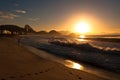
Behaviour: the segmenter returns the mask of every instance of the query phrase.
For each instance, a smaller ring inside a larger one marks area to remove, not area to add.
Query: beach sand
[[[42,58],[29,51],[21,45],[18,44],[13,41],[13,39],[5,38],[0,38],[0,80],[106,80],[104,79],[96,76],[79,70],[73,69],[66,67],[63,65],[56,62],[50,61]],[[42,52],[41,54],[43,54]]]

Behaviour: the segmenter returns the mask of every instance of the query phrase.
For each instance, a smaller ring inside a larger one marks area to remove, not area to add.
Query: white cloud
[[[28,20],[35,21],[39,21],[41,19],[39,18],[31,18]]]
[[[27,12],[24,10],[14,10],[18,13],[22,13],[25,14]]]
[[[0,11],[0,18],[5,19],[13,19],[20,16],[17,15],[12,13],[6,12],[4,12]]]

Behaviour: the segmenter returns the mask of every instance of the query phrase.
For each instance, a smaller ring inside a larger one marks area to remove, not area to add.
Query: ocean
[[[86,64],[103,69],[107,70],[111,72],[120,73],[120,36],[116,36],[108,37],[107,36],[95,37],[77,38],[68,37],[64,36],[60,37],[58,36],[54,37],[42,35],[23,35],[25,36],[21,36],[21,41],[19,41],[23,44],[34,47],[38,49],[43,50],[50,53],[51,54],[65,59],[68,60],[74,61],[78,63],[82,63]]]

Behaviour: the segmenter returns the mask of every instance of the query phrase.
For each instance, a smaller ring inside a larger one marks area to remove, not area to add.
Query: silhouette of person
[[[20,40],[22,39],[18,38],[18,46],[20,44]]]

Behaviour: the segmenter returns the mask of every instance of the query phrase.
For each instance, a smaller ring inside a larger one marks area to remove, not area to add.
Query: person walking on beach
[[[18,38],[18,45],[20,45],[20,40],[22,39]]]

